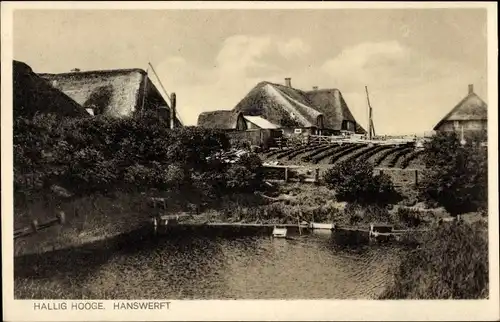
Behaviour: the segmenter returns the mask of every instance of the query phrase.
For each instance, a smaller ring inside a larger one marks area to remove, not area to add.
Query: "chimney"
[[[291,78],[287,77],[286,79],[285,77],[285,84],[286,86],[291,88],[292,87],[291,84]]]
[[[468,87],[468,94],[473,94],[474,90],[473,89],[473,84],[469,84]]]
[[[176,95],[175,93],[171,93],[171,98],[170,117],[170,128],[173,129],[175,128],[176,108]]]
[[[313,86],[313,90],[316,91],[318,90],[318,86]]]

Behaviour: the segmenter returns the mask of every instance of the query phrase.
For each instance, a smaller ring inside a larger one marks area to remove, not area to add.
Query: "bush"
[[[375,204],[369,205],[361,205],[356,203],[352,203],[347,205],[345,209],[345,213],[351,225],[363,224],[376,223],[391,223],[392,219],[387,209],[379,206]]]
[[[419,211],[411,209],[403,208],[398,208],[397,213],[398,221],[406,226],[410,228],[414,228],[419,226],[424,223],[425,223],[425,221],[422,215]]]
[[[397,200],[398,196],[390,179],[387,175],[383,174],[373,175],[374,168],[370,163],[357,160],[346,160],[335,165],[325,173],[324,179],[327,186],[335,191],[337,199],[341,201],[354,202],[362,204],[385,204],[393,202]]]
[[[421,248],[410,251],[402,257],[402,261],[396,274],[394,285],[380,297],[384,299],[473,299],[486,298],[488,294],[488,243],[484,233],[481,229],[462,222],[463,223],[444,224],[426,234],[420,242]]]
[[[436,202],[444,207],[450,214],[455,215],[487,208],[487,150],[472,140],[462,146],[456,133],[439,133],[426,144],[424,158],[426,169],[423,179],[420,184],[420,194],[423,199],[432,202]]]
[[[260,188],[263,182],[262,163],[261,159],[256,154],[245,154],[237,162],[229,167],[227,171],[227,187],[236,191],[243,192],[252,192]]]
[[[152,187],[164,190],[180,189],[184,185],[189,183],[193,174],[213,171],[207,157],[218,151],[229,149],[229,141],[223,132],[192,127],[187,127],[171,131],[164,119],[156,115],[147,113],[141,116],[119,119],[110,118],[102,115],[91,118],[63,118],[52,115],[38,114],[31,118],[17,117],[14,121],[14,164],[15,192],[17,197],[38,194],[48,194],[52,185],[56,184],[75,189],[75,195],[87,195],[99,192],[108,193],[118,190],[147,190]]]

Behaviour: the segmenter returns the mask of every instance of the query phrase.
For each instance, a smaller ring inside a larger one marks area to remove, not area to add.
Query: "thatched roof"
[[[204,112],[199,115],[197,123],[197,126],[204,128],[217,129],[223,129],[227,130],[232,129],[237,129],[238,123],[238,119],[243,117],[242,113],[234,112],[230,110],[218,110],[214,111]]]
[[[138,111],[144,106],[144,110],[157,110],[159,109],[167,115],[170,109],[169,105],[150,80],[144,70],[140,69],[120,69],[116,70],[80,71],[58,74],[40,74],[40,76],[46,79],[55,87],[59,89],[72,98],[85,108],[93,108],[99,114],[103,114],[116,117],[129,116]]]
[[[332,89],[305,91],[283,85],[266,82],[261,82],[248,93],[236,106],[233,110],[241,112],[246,115],[257,116],[261,116],[273,123],[282,125],[283,118],[292,117],[300,126],[307,127],[320,127],[320,123],[321,115],[323,118],[323,127],[335,130],[340,130],[342,125],[342,121],[346,120],[356,123],[354,118],[342,96],[341,92],[337,89]]]
[[[487,105],[478,95],[474,93],[471,85],[470,84],[469,94],[464,98],[447,114],[443,118],[434,128],[436,131],[444,122],[453,121],[483,120],[486,121],[487,119]]]
[[[296,121],[301,127],[314,127],[318,126],[318,119],[322,114],[310,106],[303,92],[282,85],[265,82],[261,82],[248,93],[236,106],[234,110],[250,116],[261,116],[271,122],[278,125],[282,125],[283,118],[290,118]]]
[[[312,106],[324,115],[324,127],[336,130],[340,130],[344,120],[356,123],[356,121],[348,107],[341,93],[338,89],[321,89],[317,90],[305,92],[305,95]]]
[[[53,87],[44,79],[35,74],[31,67],[22,62],[13,60],[13,107],[14,115],[32,116],[37,112],[50,113],[62,116],[79,117],[87,117],[88,113],[75,101],[57,89]]]

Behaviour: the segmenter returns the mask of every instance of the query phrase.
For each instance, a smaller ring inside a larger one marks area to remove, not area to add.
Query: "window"
[[[459,121],[454,121],[454,128],[458,128],[459,126]]]
[[[294,133],[297,134],[301,134],[302,133],[302,129],[295,129]]]

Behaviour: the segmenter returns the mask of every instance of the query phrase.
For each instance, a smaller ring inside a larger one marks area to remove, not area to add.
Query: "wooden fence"
[[[411,169],[389,168],[376,168],[375,171],[380,174],[384,173],[390,177],[392,181],[395,186],[403,186],[408,184],[418,186],[420,180],[422,169]]]
[[[267,181],[290,182],[319,183],[321,171],[326,169],[318,167],[314,168],[304,166],[290,165],[264,165],[264,176]],[[375,168],[375,173],[379,174],[382,173],[387,174],[393,182],[395,186],[414,185],[418,186],[421,175],[421,169],[411,169],[389,168]]]
[[[63,225],[65,222],[65,216],[64,212],[59,212],[55,218],[39,224],[37,220],[33,220],[30,226],[25,227],[14,231],[14,239],[25,237],[32,235],[36,233],[41,230],[47,229],[56,225]]]
[[[264,176],[267,181],[278,181],[291,182],[295,181],[301,182],[314,183],[319,182],[319,173],[320,169],[318,168],[312,170],[309,168],[301,166],[297,166],[291,165],[287,166],[281,165],[263,165],[264,172]]]
[[[378,139],[373,139],[371,140],[360,137],[348,136],[328,136],[312,135],[308,137],[308,143],[316,144],[327,143],[337,143],[341,142],[350,143],[361,143],[365,144],[386,145],[394,145],[407,144],[416,142],[416,138],[400,138]]]

